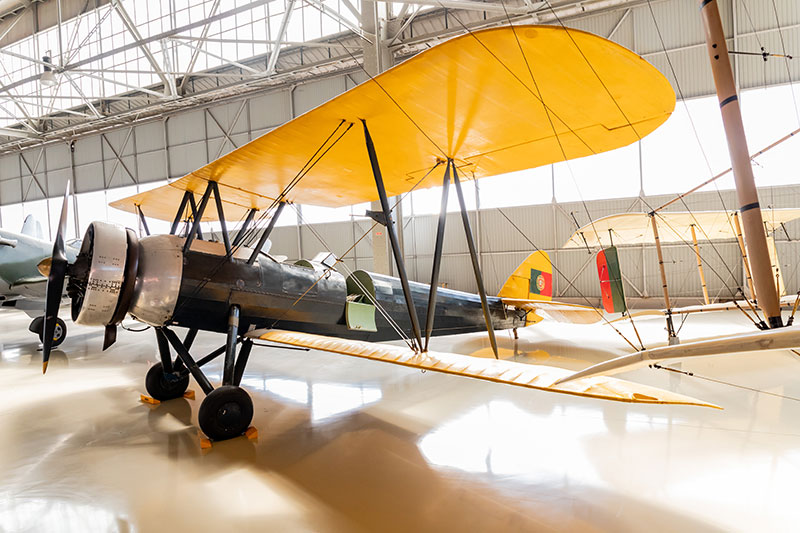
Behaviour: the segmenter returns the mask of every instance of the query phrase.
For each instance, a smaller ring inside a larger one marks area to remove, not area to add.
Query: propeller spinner
[[[66,254],[64,236],[66,232],[68,211],[68,204],[70,193],[70,182],[68,181],[62,206],[60,218],[53,249],[52,257],[50,262],[46,290],[46,303],[43,328],[43,341],[42,356],[43,364],[42,371],[46,372],[52,347],[58,313],[61,302],[68,261]]]

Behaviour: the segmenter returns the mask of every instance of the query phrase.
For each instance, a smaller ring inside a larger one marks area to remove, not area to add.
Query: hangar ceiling
[[[687,98],[710,94],[714,88],[706,68],[703,38],[695,3],[685,0],[603,0],[539,2],[535,1],[417,0],[394,4],[379,0],[207,0],[200,1],[0,0],[0,154],[172,114],[177,111],[298,84],[304,81],[363,69],[375,72],[376,57],[382,58],[384,68],[442,40],[471,29],[509,23],[565,24],[609,37],[641,54],[664,72],[678,91]],[[792,53],[800,48],[800,8],[794,0],[722,0],[720,5],[732,49],[744,52]],[[781,58],[735,55],[736,75],[741,88],[780,84],[800,78],[800,62]]]

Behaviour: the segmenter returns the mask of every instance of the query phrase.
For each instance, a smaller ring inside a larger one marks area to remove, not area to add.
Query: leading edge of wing
[[[787,349],[800,347],[800,328],[783,328],[735,335],[719,338],[691,342],[670,346],[665,346],[644,350],[602,362],[558,380],[555,384],[564,385],[588,378],[611,375],[632,370],[644,366],[665,361],[676,361],[689,358],[768,350]]]
[[[306,333],[269,329],[248,332],[248,337],[284,344],[391,363],[399,365],[450,374],[521,387],[592,398],[634,403],[691,405],[721,409],[719,406],[693,398],[657,388],[613,378],[601,377],[584,379],[565,384],[555,384],[571,374],[570,370],[541,365],[531,365],[508,361],[479,358],[451,353],[436,352],[416,353],[406,347],[362,341],[348,340]]]

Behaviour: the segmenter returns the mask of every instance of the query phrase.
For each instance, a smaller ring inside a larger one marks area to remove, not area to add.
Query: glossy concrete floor
[[[0,370],[0,531],[691,531],[796,531],[800,524],[800,359],[788,352],[749,354],[684,363],[682,368],[697,373],[692,377],[650,368],[623,376],[718,403],[726,409],[632,405],[515,388],[322,353],[265,348],[255,349],[243,383],[253,395],[259,439],[238,438],[201,451],[195,424],[201,392],[197,401],[179,399],[153,408],[139,402],[145,371],[156,360],[154,334],[121,331],[116,346],[101,354],[101,332],[69,324],[69,339],[53,356],[47,376],[41,376],[38,347],[22,314],[2,314]],[[504,357],[576,368],[625,351],[624,341],[606,326],[573,326],[543,322],[522,332],[518,343],[500,334]],[[749,329],[738,315],[692,317],[680,332],[683,340]],[[484,334],[437,339],[433,348],[486,356]],[[638,320],[644,339],[664,340],[662,319]],[[199,335],[196,353],[209,351],[222,343],[222,336]],[[218,380],[218,364],[209,371]]]

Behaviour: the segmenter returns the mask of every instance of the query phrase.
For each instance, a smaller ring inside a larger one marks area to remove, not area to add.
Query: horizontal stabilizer
[[[502,298],[503,303],[516,308],[543,314],[552,319],[559,322],[582,324],[590,324],[599,322],[603,317],[602,311],[596,308],[592,307],[554,301],[538,300],[532,300],[513,298]]]
[[[298,332],[264,329],[248,332],[248,337],[284,344],[397,364],[405,366],[451,374],[522,387],[600,399],[637,403],[692,405],[719,408],[715,405],[665,390],[612,378],[592,378],[563,385],[555,385],[559,380],[568,376],[570,371],[560,368],[541,365],[531,365],[509,361],[480,358],[450,353],[435,352],[417,353],[406,347],[377,343],[342,339]]]
[[[800,328],[783,328],[736,335],[713,339],[660,347],[641,351],[620,357],[594,365],[584,370],[558,380],[556,384],[562,385],[587,378],[611,375],[627,371],[658,362],[679,360],[687,358],[766,350],[788,349],[800,347]]]

